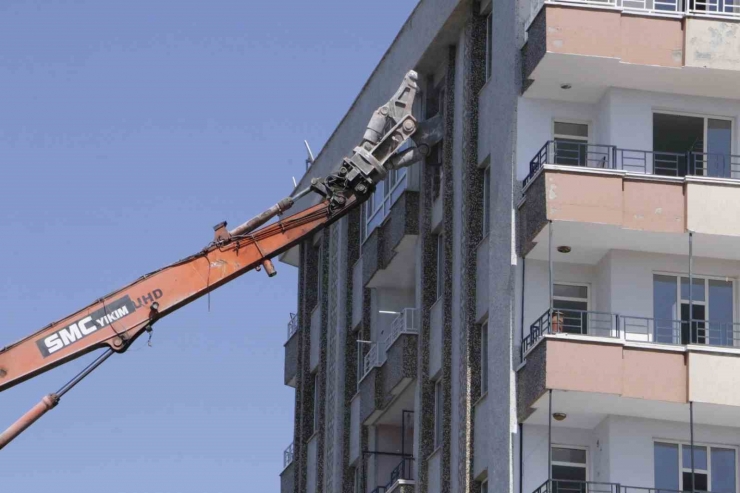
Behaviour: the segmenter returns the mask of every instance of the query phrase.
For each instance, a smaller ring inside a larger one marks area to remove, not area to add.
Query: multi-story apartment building
[[[392,95],[407,69],[418,70],[422,89],[415,110],[419,119],[444,114],[444,139],[424,162],[391,175],[362,208],[285,255],[282,260],[299,267],[299,298],[285,346],[285,383],[295,388],[295,433],[281,478],[283,493],[501,492],[522,493],[640,493],[687,491],[738,493],[740,428],[740,10],[739,0],[421,0],[300,184],[332,171],[357,143],[372,112]]]

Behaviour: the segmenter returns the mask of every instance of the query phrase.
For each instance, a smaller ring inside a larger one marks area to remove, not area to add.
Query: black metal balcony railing
[[[693,344],[700,344],[717,347],[740,347],[740,323],[699,320],[686,321],[658,319],[642,317],[626,317],[620,317],[622,329],[625,335],[625,339],[629,341],[639,341],[678,345]]]
[[[414,480],[413,474],[414,462],[414,457],[404,457],[400,462],[393,470],[390,475],[390,482],[386,485],[386,489],[390,489],[396,481],[401,480]]]
[[[564,333],[597,337],[620,338],[619,325],[618,315],[604,312],[558,309],[549,309],[530,326],[530,333],[522,341],[522,358],[545,334],[556,333]]]
[[[293,462],[294,456],[294,450],[293,443],[291,443],[284,451],[284,468],[286,468]]]
[[[522,361],[529,350],[546,334],[555,334],[562,333],[619,339],[623,336],[625,341],[680,345],[696,344],[717,347],[740,348],[740,323],[705,320],[694,320],[688,321],[629,316],[611,313],[573,310],[549,309],[531,325],[529,334],[522,339],[521,352]]]
[[[290,339],[294,333],[296,333],[299,327],[298,319],[298,315],[294,313],[290,313],[290,319],[287,325],[288,331],[288,339]]]
[[[695,176],[740,179],[740,155],[709,153],[690,151],[680,153],[629,149],[625,149],[610,145],[594,144],[577,141],[557,140],[547,142],[531,160],[529,174],[523,181],[523,185],[527,184],[543,165],[548,164],[604,169],[617,169],[635,173],[663,176]]]
[[[532,493],[622,493],[620,485],[615,483],[592,482],[588,481],[560,480],[548,480]]]

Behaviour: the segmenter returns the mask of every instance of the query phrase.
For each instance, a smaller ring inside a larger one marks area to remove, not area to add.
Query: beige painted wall
[[[740,221],[737,216],[740,211],[740,184],[736,186],[729,185],[725,186],[712,184],[691,183],[687,185],[687,208],[688,212],[687,225],[688,229],[697,233],[731,236],[740,236]]]
[[[546,387],[550,389],[589,392],[620,395],[625,397],[683,403],[687,402],[687,371],[683,353],[678,353],[627,348],[617,345],[557,340],[550,339],[547,343],[547,367]],[[735,359],[740,363],[740,358]]]
[[[714,354],[696,353],[689,353],[689,397],[692,401],[697,402],[736,406],[740,406],[740,394],[737,381],[740,374],[740,358],[733,356],[726,356]]]
[[[677,19],[623,15],[619,12],[582,8],[573,8],[547,5],[547,52],[618,58],[627,63],[654,65],[670,67],[681,67],[683,63],[683,49],[684,39],[681,21]]]
[[[694,67],[733,70],[740,70],[740,24],[733,22],[727,22],[709,19],[689,18],[686,21],[686,66]]]

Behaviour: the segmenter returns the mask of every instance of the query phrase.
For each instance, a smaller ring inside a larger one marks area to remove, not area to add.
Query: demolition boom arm
[[[15,343],[0,350],[0,392],[94,350],[103,348],[107,350],[77,377],[55,393],[48,395],[25,415],[0,435],[0,449],[56,405],[64,394],[115,352],[122,353],[141,335],[152,330],[152,325],[158,320],[251,270],[264,268],[269,276],[276,274],[271,259],[345,215],[369,196],[375,185],[385,177],[388,170],[408,165],[420,159],[440,137],[437,122],[417,124],[411,113],[417,91],[416,74],[410,71],[392,99],[374,113],[360,145],[354,149],[352,156],[344,159],[339,170],[324,179],[314,179],[310,188],[283,200],[271,208],[235,229],[228,231],[224,222],[216,226],[214,241],[200,252],[140,278],[129,285],[100,299],[79,311]],[[312,191],[324,196],[322,202],[287,218],[281,216],[296,200]],[[401,144],[413,137],[417,146],[398,153]],[[278,214],[282,217],[271,225],[263,226]]]

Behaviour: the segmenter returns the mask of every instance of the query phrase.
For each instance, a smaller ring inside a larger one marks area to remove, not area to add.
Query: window
[[[480,491],[479,489],[480,493],[488,493],[488,479],[486,479],[481,482]]]
[[[579,482],[587,481],[587,450],[580,448],[574,448],[568,447],[552,446],[552,466],[551,477],[555,482],[553,486],[553,493],[565,493],[582,492],[582,486]]]
[[[433,167],[433,180],[432,187],[433,201],[440,197],[442,189],[444,153],[444,140],[442,140],[432,147],[429,155],[426,159],[426,163]],[[426,118],[431,118],[444,112],[446,97],[445,82],[444,80],[435,87],[427,101]]]
[[[680,176],[691,175],[732,178],[740,177],[740,161],[733,162],[732,151],[732,120],[726,119],[663,113],[653,113],[653,149],[652,158],[644,165],[652,167],[652,172],[659,175]]]
[[[553,333],[559,333],[561,332],[585,335],[589,333],[588,320],[588,287],[583,285],[559,284],[553,284],[553,311],[551,319],[551,329]],[[608,336],[611,334],[599,334],[591,335],[599,335]]]
[[[655,488],[688,491],[708,491],[722,493],[736,493],[736,450],[727,448],[703,446],[694,446],[694,477],[692,482],[691,446],[684,444],[654,442],[654,466]]]
[[[483,235],[484,237],[489,234],[490,230],[491,214],[491,173],[490,162],[486,167],[483,173]]]
[[[435,239],[436,259],[436,289],[437,301],[441,298],[444,293],[445,262],[444,255],[444,236],[441,234],[437,234]]]
[[[488,320],[481,325],[480,334],[480,361],[481,383],[481,395],[484,395],[488,390]]]
[[[316,248],[317,260],[317,299],[320,303],[322,299],[323,293],[323,276],[324,272],[323,251],[322,238]]]
[[[492,74],[492,66],[493,34],[492,30],[493,28],[492,21],[493,17],[492,12],[488,14],[486,21],[486,81],[489,80]]]
[[[361,476],[359,467],[355,467],[354,470],[354,482],[353,480],[354,488],[354,493],[363,493],[362,486]]]
[[[319,413],[320,391],[320,387],[319,374],[317,371],[314,375],[314,382],[313,405],[313,433],[317,433],[319,429]]]
[[[442,381],[438,379],[435,383],[434,392],[434,443],[435,449],[442,445],[442,427],[443,405],[443,398]]]
[[[719,346],[734,346],[739,341],[735,341],[733,321],[734,307],[734,285],[733,281],[694,277],[690,290],[688,277],[655,274],[654,279],[653,299],[654,307],[654,331],[653,338],[655,342],[674,344],[707,344]]]
[[[598,163],[592,162],[596,156],[589,156],[588,146],[589,136],[589,128],[588,124],[567,122],[563,121],[555,121],[553,138],[554,142],[553,151],[554,164],[577,166],[586,166],[588,160],[590,166],[598,167]]]

